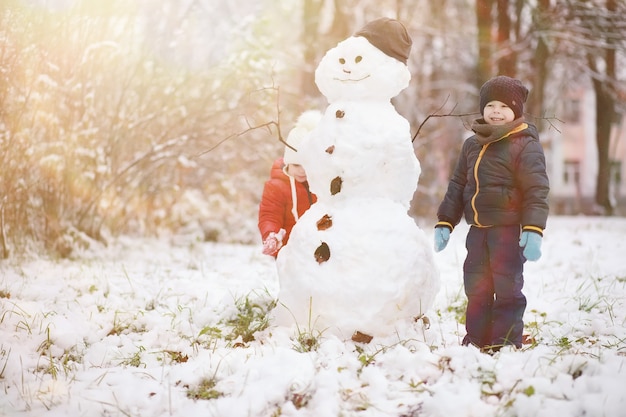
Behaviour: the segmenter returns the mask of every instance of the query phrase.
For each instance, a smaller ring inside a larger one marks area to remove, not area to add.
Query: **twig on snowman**
[[[232,134],[224,138],[211,147],[195,155],[194,157],[198,157],[203,155],[212,151],[218,147],[225,142],[233,138],[240,137],[245,135],[250,132],[255,130],[264,128],[268,129],[271,134],[271,126],[276,126],[278,130],[279,140],[285,144],[285,145],[289,146],[284,140],[280,132],[280,127],[279,122],[273,120],[268,122],[253,126],[250,126],[246,129],[240,132]]]
[[[428,120],[432,117],[463,117],[476,115],[476,112],[470,113],[453,114],[453,112],[457,106],[456,104],[449,113],[445,114],[438,114],[448,102],[449,96],[448,96],[442,105],[433,113],[429,114],[419,126],[415,134],[412,139],[412,142],[414,142],[420,132],[422,128]]]
[[[270,134],[272,133],[272,126],[276,127],[279,141],[288,147],[297,152],[297,150],[287,143],[285,139],[283,138],[280,127],[280,94],[279,87],[271,86],[273,87],[266,87],[276,90],[276,108],[277,120],[273,120],[256,125],[251,125],[245,116],[245,122],[248,127],[245,130],[235,133],[229,135],[219,141],[211,147],[193,156],[193,158],[197,158],[214,150],[224,143],[231,139],[240,137],[245,135],[252,131],[259,129],[267,129]],[[263,88],[264,91],[267,88]]]
[[[276,90],[276,106],[275,104],[276,109],[277,121],[271,121],[263,125],[256,126],[256,128],[266,127],[271,135],[271,127],[272,125],[276,127],[279,141],[292,150],[296,152],[298,151],[284,139],[280,127],[280,116],[281,112],[280,107],[280,87],[273,86],[272,88]],[[253,130],[254,128],[249,129]]]

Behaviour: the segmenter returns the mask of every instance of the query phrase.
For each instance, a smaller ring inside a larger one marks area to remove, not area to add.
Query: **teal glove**
[[[447,227],[440,227],[435,227],[434,240],[434,248],[435,252],[439,252],[443,250],[447,245],[450,238],[450,229]]]
[[[529,261],[537,261],[541,256],[541,250],[542,236],[536,232],[523,231],[520,238],[519,245],[523,250],[523,256]]]

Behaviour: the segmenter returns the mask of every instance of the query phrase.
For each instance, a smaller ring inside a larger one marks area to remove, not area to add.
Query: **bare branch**
[[[437,114],[446,104],[449,98],[449,95],[444,102],[435,112],[428,115],[420,125],[412,139],[412,142],[414,142],[420,132],[422,128],[429,119],[433,117],[463,117],[475,115],[477,113],[472,113],[452,114],[458,105],[456,103],[450,112],[446,114]]]
[[[280,107],[280,88],[273,86],[271,87],[265,88],[255,91],[260,91],[268,89],[272,89],[276,90],[276,107],[277,121],[272,120],[268,122],[256,125],[249,123],[248,119],[244,114],[245,121],[248,128],[240,132],[232,134],[224,138],[211,147],[191,157],[192,159],[197,158],[214,150],[224,143],[231,139],[243,136],[257,129],[267,129],[270,134],[272,133],[271,126],[276,126],[279,141],[291,149],[297,152],[298,151],[285,141],[281,132],[280,125],[280,116],[281,112]]]
[[[439,117],[462,117],[473,116],[478,113],[461,113],[455,114],[453,113],[458,104],[455,104],[453,108],[446,114],[438,114],[448,101],[449,95],[442,105],[433,113],[428,115],[418,128],[417,132],[415,134],[412,139],[412,142],[414,142],[420,132],[422,128],[425,124],[430,118]],[[554,120],[555,121],[562,123],[564,122],[555,116],[547,117],[543,116],[541,117],[531,116],[536,120],[544,120],[548,122],[551,128],[555,129],[557,132],[561,133],[561,130],[554,124]]]
[[[533,116],[534,119],[539,120],[543,120],[547,122],[550,126],[550,128],[552,128],[558,132],[558,133],[562,133],[560,129],[554,124],[554,120],[560,123],[565,123],[555,115],[554,115],[550,117],[543,116],[541,117],[537,117]]]
[[[196,154],[191,157],[192,159],[199,157],[212,151],[218,147],[222,144],[231,139],[243,136],[252,131],[259,129],[266,128],[270,130],[271,126],[279,126],[278,122],[274,121],[268,121],[270,122],[263,123],[255,126],[251,126],[244,130],[238,133],[232,134],[224,138],[211,147],[206,150]],[[282,138],[279,133],[279,140],[286,144]]]

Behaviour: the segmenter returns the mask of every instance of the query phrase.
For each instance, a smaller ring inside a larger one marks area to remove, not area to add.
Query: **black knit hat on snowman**
[[[412,41],[404,25],[398,20],[382,17],[368,23],[354,34],[355,37],[360,36],[364,37],[374,46],[387,55],[400,61],[407,65],[408,59],[412,45]]]
[[[506,76],[496,76],[485,83],[480,90],[480,109],[481,115],[484,115],[484,107],[490,102],[495,100],[504,103],[510,107],[513,111],[516,119],[520,118],[523,114],[523,106],[527,98],[529,91],[519,80]]]

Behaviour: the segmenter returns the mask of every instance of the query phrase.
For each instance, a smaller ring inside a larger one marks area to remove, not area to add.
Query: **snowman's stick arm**
[[[280,127],[280,91],[279,87],[272,86],[274,87],[263,88],[262,90],[268,90],[266,89],[276,90],[276,110],[278,117],[277,121],[272,120],[268,122],[257,125],[251,125],[246,118],[246,123],[248,128],[240,132],[229,135],[219,141],[211,147],[195,155],[194,158],[201,156],[212,151],[227,141],[231,139],[243,136],[252,131],[259,129],[267,129],[271,134],[273,125],[277,128],[279,141],[281,142],[293,150],[297,152],[297,150],[287,143],[283,138]]]
[[[240,132],[229,135],[219,141],[211,147],[193,156],[198,157],[212,151],[228,140],[246,135],[248,133],[255,130],[265,128],[271,131],[271,126],[275,126],[279,127],[279,124],[275,121],[271,121],[257,125],[248,127],[248,128]],[[279,130],[279,140],[284,143],[285,143],[280,133],[280,128]]]
[[[477,113],[473,113],[455,114],[453,113],[457,106],[456,104],[447,114],[438,114],[446,104],[448,100],[449,96],[448,96],[442,105],[433,113],[429,114],[419,126],[415,134],[412,139],[412,142],[414,142],[420,132],[422,128],[429,119],[433,117],[462,117],[474,115]]]
[[[430,118],[435,117],[462,117],[473,116],[479,113],[471,113],[453,114],[453,113],[457,106],[456,103],[452,110],[446,114],[438,114],[446,104],[449,98],[449,95],[442,105],[433,113],[429,114],[419,126],[417,130],[412,139],[412,142],[414,142],[420,132],[422,128]],[[536,119],[545,120],[549,122],[549,125],[560,133],[562,132],[554,125],[553,120],[555,120],[562,123],[562,121],[556,117],[535,117]]]

